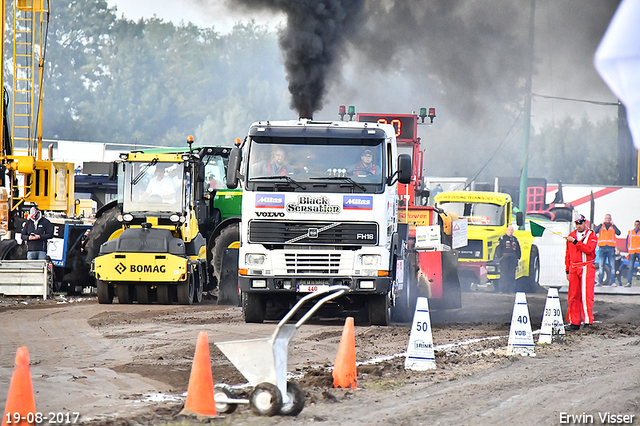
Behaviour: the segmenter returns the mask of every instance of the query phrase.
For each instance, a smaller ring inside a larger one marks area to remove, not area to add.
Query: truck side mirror
[[[109,164],[109,169],[108,178],[111,182],[117,180],[118,166],[119,162],[115,161],[110,163]]]
[[[516,212],[516,222],[519,228],[520,227],[524,224],[524,216],[523,212],[519,211],[520,212]]]
[[[241,164],[242,154],[240,148],[234,147],[231,151],[229,156],[229,160],[227,172],[226,177],[226,184],[228,188],[233,189],[237,188],[240,164]]]
[[[412,172],[412,164],[411,157],[407,154],[400,154],[398,158],[398,182],[402,184],[408,184],[411,182]]]

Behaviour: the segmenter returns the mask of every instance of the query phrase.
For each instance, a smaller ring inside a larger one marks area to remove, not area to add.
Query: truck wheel
[[[193,303],[201,303],[203,295],[203,276],[201,272],[202,268],[202,265],[198,265],[195,270],[193,275],[194,275],[195,286],[194,290],[193,299]]]
[[[118,298],[119,304],[131,304],[133,301],[133,295],[134,291],[133,286],[126,284],[122,283],[117,285],[115,292]]]
[[[195,282],[194,271],[189,272],[185,282],[178,283],[177,288],[177,295],[178,303],[182,305],[192,305],[193,301],[195,289]]]
[[[233,403],[227,402],[223,402],[221,400],[238,399],[238,397],[234,390],[227,385],[221,384],[216,384],[214,387],[214,397],[216,409],[217,413],[227,414],[231,414],[237,409],[238,405]]]
[[[96,219],[88,235],[88,238],[85,246],[86,254],[86,262],[89,266],[92,260],[98,255],[101,245],[108,240],[112,233],[121,228],[122,224],[116,219],[121,212],[118,207],[114,207],[105,212],[100,217]]]
[[[254,388],[249,397],[251,411],[255,414],[265,416],[273,416],[281,411],[282,403],[282,395],[276,385],[266,382],[264,382],[259,384]]]
[[[242,292],[242,307],[245,323],[263,323],[265,318],[266,312],[266,304],[264,298],[259,294]]]
[[[376,325],[385,326],[389,325],[390,321],[390,301],[389,294],[382,295],[375,295],[369,297],[368,306],[369,320],[372,325]]]
[[[531,253],[529,269],[529,290],[532,292],[537,292],[539,288],[540,272],[540,262],[538,248],[534,245],[531,249]]]
[[[296,383],[288,381],[287,384],[287,395],[289,398],[289,402],[283,404],[280,410],[280,414],[285,415],[293,416],[297,416],[303,409],[305,404],[305,395],[303,390]]]
[[[151,290],[149,285],[143,284],[139,284],[135,286],[136,297],[139,304],[150,304],[151,302]]]
[[[212,264],[214,277],[216,278],[217,282],[220,282],[220,278],[222,270],[224,251],[231,245],[240,241],[239,226],[237,222],[223,229],[219,235],[215,238],[213,248],[211,249],[212,253]]]
[[[157,299],[159,304],[167,305],[171,304],[170,291],[170,285],[166,284],[161,284],[157,286]]]
[[[99,304],[112,304],[114,296],[114,289],[112,285],[104,282],[101,280],[97,280],[97,292]]]

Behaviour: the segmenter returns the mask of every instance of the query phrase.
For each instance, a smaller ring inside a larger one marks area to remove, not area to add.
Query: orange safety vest
[[[609,246],[614,247],[616,246],[615,235],[615,231],[613,225],[610,226],[608,230],[602,225],[598,234],[598,247],[605,246]]]
[[[634,230],[630,230],[628,233],[628,252],[631,253],[640,253],[640,232],[636,234]]]

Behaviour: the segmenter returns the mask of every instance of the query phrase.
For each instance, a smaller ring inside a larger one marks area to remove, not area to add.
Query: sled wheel
[[[292,382],[287,382],[287,396],[289,397],[289,401],[283,404],[279,413],[283,415],[296,416],[301,412],[304,407],[305,403],[305,395],[303,390],[296,383]]]
[[[227,402],[222,402],[222,400],[227,399],[238,399],[237,395],[229,386],[219,384],[214,386],[214,397],[216,409],[217,413],[228,414],[233,413],[237,409],[238,405],[233,403]]]
[[[282,397],[281,393],[275,385],[267,382],[264,382],[259,384],[254,388],[249,397],[251,411],[255,414],[265,416],[272,416],[280,412],[282,405]]]

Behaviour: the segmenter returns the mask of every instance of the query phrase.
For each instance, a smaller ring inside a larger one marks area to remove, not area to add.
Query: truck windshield
[[[460,217],[466,217],[468,221],[468,225],[483,226],[502,226],[505,222],[505,216],[504,212],[506,206],[486,203],[475,203],[453,202],[442,202],[437,206],[445,211],[454,213]]]
[[[124,162],[124,184],[118,186],[122,192],[123,212],[156,212],[181,213],[184,209],[183,203],[185,191],[190,190],[183,184],[184,163],[171,163],[159,162],[155,163],[143,162]]]
[[[363,185],[373,185],[382,186],[385,172],[383,157],[383,140],[348,140],[322,139],[327,143],[277,143],[271,139],[268,144],[254,139],[249,145],[247,179],[248,183],[274,181],[263,179],[268,176],[287,176],[298,182],[312,183],[316,188],[311,190],[317,191],[318,185],[325,185],[348,191],[363,188]],[[297,186],[295,190],[305,190]]]

